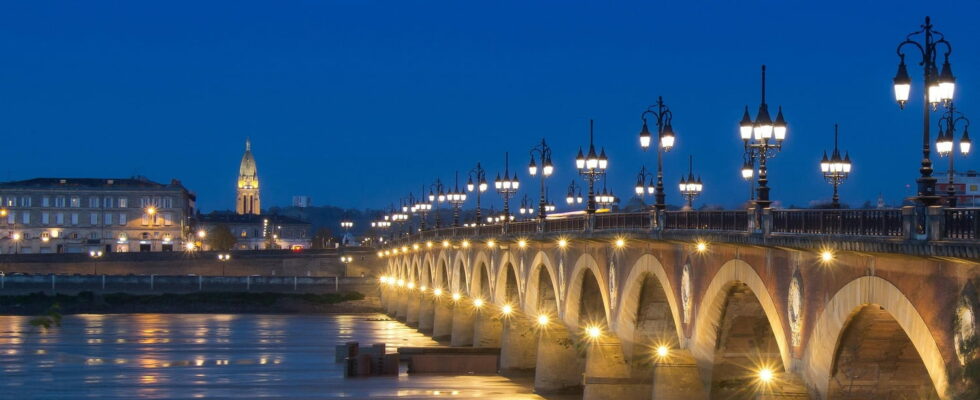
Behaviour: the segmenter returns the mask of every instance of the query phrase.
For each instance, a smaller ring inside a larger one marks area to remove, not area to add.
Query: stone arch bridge
[[[584,398],[726,399],[731,398],[889,399],[920,398],[951,399],[969,393],[975,383],[964,377],[964,366],[977,363],[976,285],[980,277],[976,237],[919,240],[906,236],[899,214],[892,230],[882,223],[861,231],[842,232],[790,224],[756,232],[720,213],[692,212],[655,222],[644,214],[609,214],[575,219],[429,231],[407,237],[378,253],[387,259],[387,270],[381,280],[382,301],[391,315],[454,346],[501,347],[500,373],[533,373],[536,392],[584,391]]]

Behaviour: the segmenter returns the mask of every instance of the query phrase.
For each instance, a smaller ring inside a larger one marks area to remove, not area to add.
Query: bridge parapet
[[[603,237],[619,235],[665,240],[700,240],[764,246],[776,246],[817,250],[830,247],[839,250],[972,259],[980,259],[980,208],[945,209],[941,207],[931,207],[922,227],[916,224],[913,206],[900,209],[812,210],[766,210],[756,223],[754,211],[677,211],[630,213],[603,213],[537,221],[523,221],[454,228],[431,229],[397,239],[395,243],[411,243],[419,240],[537,238],[567,235],[582,237]],[[920,233],[918,228],[924,228],[925,233]]]

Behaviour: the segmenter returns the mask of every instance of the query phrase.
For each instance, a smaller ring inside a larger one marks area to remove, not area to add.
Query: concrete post
[[[453,330],[453,311],[451,303],[445,299],[437,299],[434,303],[434,313],[432,335],[432,339],[439,341],[449,341],[452,336]],[[472,327],[472,322],[469,326]]]
[[[396,318],[400,321],[405,322],[407,318],[408,313],[409,301],[409,296],[406,289],[400,289],[397,298],[397,305]]]
[[[451,346],[457,347],[473,345],[475,320],[476,314],[471,308],[463,304],[457,303],[452,308]]]
[[[652,398],[659,400],[706,400],[707,396],[701,381],[696,361],[688,350],[672,350],[667,358],[659,361],[654,365],[653,378]]]
[[[546,329],[541,330],[539,334],[534,382],[534,389],[536,393],[580,393],[582,389],[583,374],[585,359],[579,354],[574,341],[567,328],[557,324],[553,324]]]
[[[928,239],[934,241],[943,239],[945,220],[944,216],[945,214],[943,206],[939,205],[937,206],[930,206],[927,210],[927,227]]]
[[[488,310],[485,308],[476,310],[476,312],[473,335],[473,347],[499,347],[502,328],[501,321],[494,311]]]
[[[406,318],[405,322],[408,326],[417,328],[419,323],[420,308],[421,296],[413,290],[409,290],[406,294],[407,305],[406,312]]]
[[[423,333],[431,333],[433,329],[435,307],[434,300],[425,294],[421,295],[418,325],[418,330]]]
[[[772,231],[773,224],[772,209],[769,207],[762,209],[761,221],[762,227],[761,226],[763,235],[767,237],[771,235]]]
[[[904,239],[909,240],[914,240],[916,237],[915,220],[914,222],[915,214],[915,207],[911,206],[902,206],[903,235]]]
[[[644,379],[632,379],[630,371],[630,367],[625,358],[620,341],[613,337],[603,337],[598,339],[591,340],[586,344],[587,348],[583,399],[591,400],[596,399],[609,399],[613,400],[649,398],[652,393],[652,381]]]
[[[538,342],[538,334],[535,328],[525,316],[511,316],[503,319],[502,324],[500,362],[500,374],[505,375],[523,374],[535,370]]]

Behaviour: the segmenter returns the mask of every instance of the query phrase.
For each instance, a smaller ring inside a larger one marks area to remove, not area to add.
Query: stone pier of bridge
[[[580,393],[586,399],[714,399],[747,398],[785,399],[918,398],[952,399],[972,393],[976,386],[963,375],[969,365],[978,365],[977,286],[980,282],[980,268],[976,259],[848,250],[846,245],[825,239],[821,247],[792,247],[705,236],[655,238],[626,234],[582,236],[501,237],[426,243],[402,243],[387,257],[387,271],[379,283],[385,309],[390,315],[450,346],[500,347],[499,372],[503,375],[532,375],[537,393]]]

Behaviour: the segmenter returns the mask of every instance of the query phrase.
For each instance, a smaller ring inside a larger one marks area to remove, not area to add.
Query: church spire
[[[259,180],[257,174],[257,166],[253,155],[251,152],[251,143],[250,138],[246,138],[245,145],[245,150],[240,165],[237,187],[236,210],[238,214],[260,214],[259,185]]]
[[[250,139],[251,138],[247,137],[245,143],[245,151],[250,151],[251,144]]]

